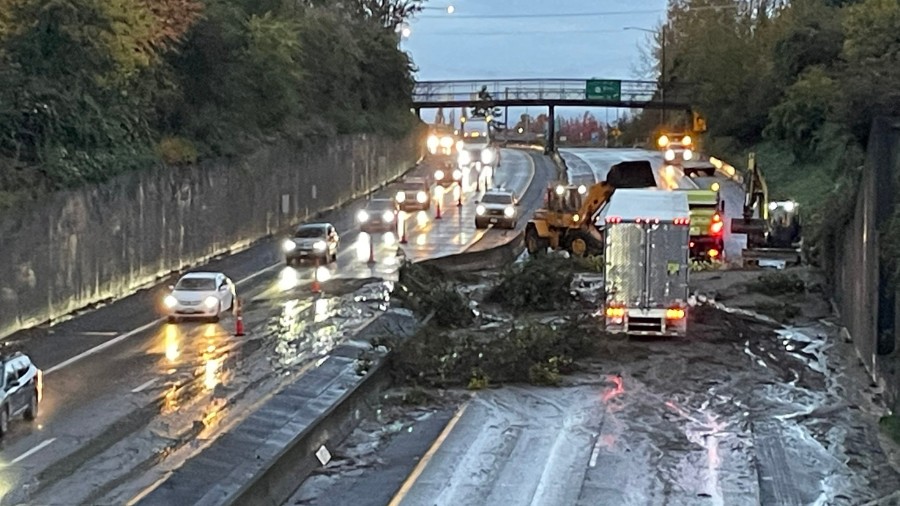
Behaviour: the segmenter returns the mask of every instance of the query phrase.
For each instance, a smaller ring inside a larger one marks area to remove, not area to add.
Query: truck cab
[[[464,124],[461,147],[459,154],[458,161],[460,168],[474,168],[480,172],[484,168],[494,169],[500,164],[500,150],[493,144],[489,121],[485,118],[470,118]]]
[[[720,197],[719,191],[710,189],[698,189],[696,190],[680,190],[687,194],[690,216],[690,255],[692,259],[703,261],[722,260],[724,250],[724,203]]]

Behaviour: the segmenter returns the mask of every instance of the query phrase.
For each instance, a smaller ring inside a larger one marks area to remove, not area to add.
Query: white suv
[[[42,371],[35,366],[27,355],[17,352],[11,355],[0,357],[2,364],[2,378],[0,378],[0,436],[4,435],[8,430],[10,418],[22,415],[27,420],[33,420],[37,417],[39,404],[42,397]]]

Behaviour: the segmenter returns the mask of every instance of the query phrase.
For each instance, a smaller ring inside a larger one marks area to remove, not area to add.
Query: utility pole
[[[661,48],[661,98],[662,102],[661,117],[661,124],[665,126],[666,118],[666,70],[667,64],[666,55],[667,33],[667,20],[662,26],[661,35],[662,33]]]

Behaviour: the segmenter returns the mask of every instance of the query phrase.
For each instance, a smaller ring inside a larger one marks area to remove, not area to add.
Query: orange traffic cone
[[[236,315],[235,324],[235,336],[245,336],[240,300],[239,299],[235,301],[235,317]]]
[[[318,269],[319,265],[317,260],[314,268],[313,279],[311,290],[313,294],[317,294],[321,293],[321,289],[318,278]]]
[[[371,234],[369,237],[369,256],[368,263],[371,264],[375,264],[376,262],[375,257],[374,242],[374,238]]]

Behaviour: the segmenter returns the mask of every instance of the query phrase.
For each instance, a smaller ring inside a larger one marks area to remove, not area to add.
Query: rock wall
[[[9,211],[0,216],[0,337],[62,316],[94,303],[124,295],[163,276],[224,252],[235,250],[301,221],[319,211],[335,207],[403,173],[417,161],[421,144],[415,134],[402,140],[360,135],[339,138],[302,151],[282,145],[269,147],[241,160],[211,162],[192,167],[164,167],[123,175],[107,183],[54,194],[30,206]]]

